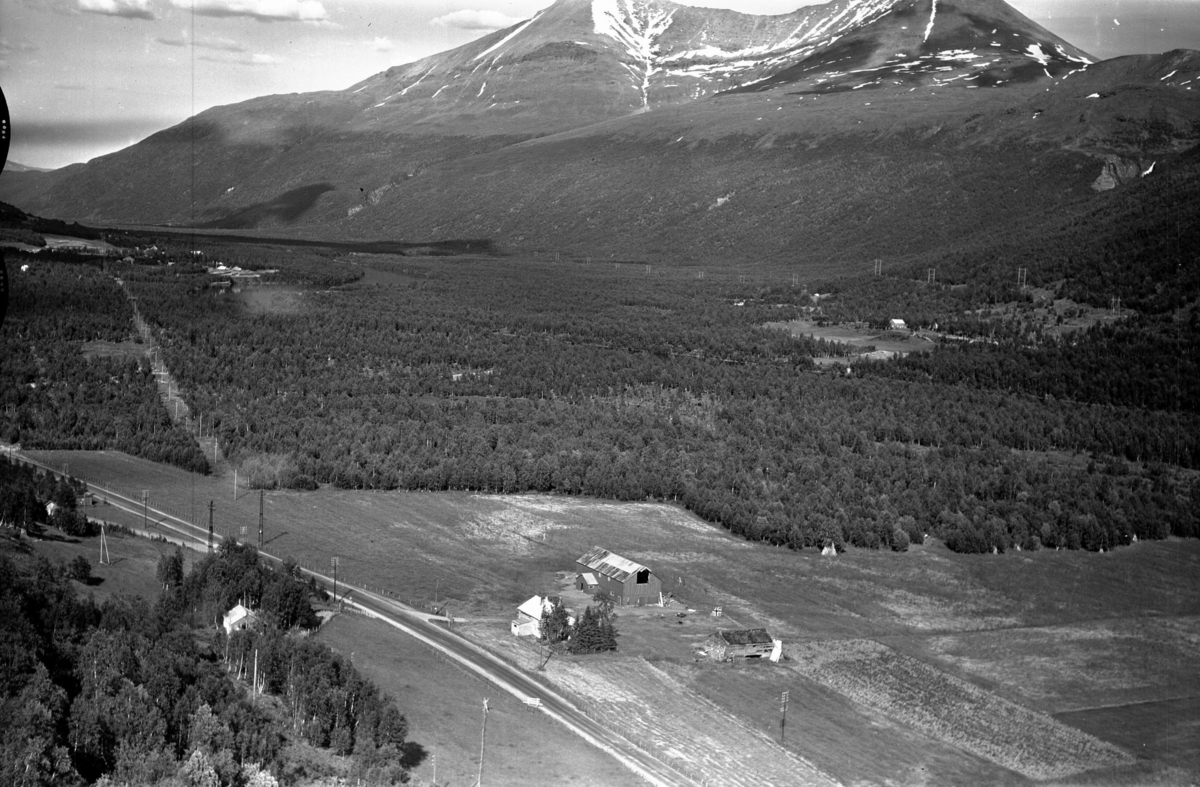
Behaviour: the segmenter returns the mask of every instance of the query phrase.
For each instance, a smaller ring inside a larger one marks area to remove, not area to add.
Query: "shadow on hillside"
[[[259,203],[242,208],[226,215],[197,225],[200,228],[246,229],[257,227],[264,221],[273,220],[287,224],[293,223],[310,210],[323,193],[335,190],[335,185],[325,182],[295,188],[281,194],[272,200]]]

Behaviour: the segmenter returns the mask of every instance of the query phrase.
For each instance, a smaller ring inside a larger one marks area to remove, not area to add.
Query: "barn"
[[[582,580],[594,579],[596,584],[594,589],[611,597],[616,604],[641,606],[661,603],[661,580],[647,567],[622,557],[600,547],[595,547],[576,560],[576,569],[579,575],[592,575]]]
[[[738,658],[758,658],[771,657],[776,646],[775,641],[764,628],[741,630],[726,630],[718,631],[708,637],[703,648],[711,660],[718,661],[728,661]]]

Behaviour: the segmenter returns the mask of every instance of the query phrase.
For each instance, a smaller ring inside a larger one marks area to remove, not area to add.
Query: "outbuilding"
[[[704,650],[712,661],[729,661],[740,658],[771,658],[777,647],[776,642],[764,628],[741,630],[720,630],[709,636],[705,643]]]
[[[597,546],[586,553],[577,560],[576,569],[579,575],[590,574],[596,579],[595,592],[607,594],[616,604],[641,606],[662,603],[661,580],[647,567]]]

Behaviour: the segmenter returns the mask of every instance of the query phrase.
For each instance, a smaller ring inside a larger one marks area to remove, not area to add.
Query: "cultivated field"
[[[810,679],[837,691],[855,702],[906,723],[939,740],[949,742],[1011,770],[1034,779],[1060,778],[1092,769],[1132,764],[1133,758],[1122,749],[951,676],[937,668],[901,654],[877,642],[866,640],[842,640],[798,644],[787,647],[796,670]]]
[[[450,613],[473,621],[459,630],[522,665],[531,666],[541,650],[506,633],[516,605],[533,594],[562,591],[575,558],[597,543],[653,567],[680,606],[619,611],[620,651],[611,657],[552,659],[545,678],[572,691],[580,703],[636,727],[653,751],[682,753],[685,767],[701,767],[695,744],[717,720],[681,729],[672,725],[707,708],[785,761],[793,755],[844,783],[942,784],[1027,783],[1031,779],[1168,784],[1200,776],[1195,759],[1158,740],[1177,740],[1200,721],[1192,669],[1200,650],[1196,621],[1200,614],[1200,542],[1145,542],[1103,554],[1049,551],[957,556],[934,541],[903,554],[855,550],[834,558],[740,541],[673,506],[526,495],[490,496],[467,494],[322,492],[271,492],[265,498],[267,549],[324,569],[334,553],[342,558],[338,575],[424,608],[450,600]],[[120,481],[126,490],[151,489],[152,504],[168,500],[187,510],[193,482],[198,511],[214,498],[219,530],[257,532],[258,493],[241,493],[235,502],[228,480],[207,479],[114,454],[39,453],[92,480]],[[790,662],[732,667],[693,661],[696,644],[717,627],[765,626],[789,645]],[[1170,720],[1129,728],[1099,707],[1150,701],[1171,712]],[[778,690],[794,691],[785,752],[769,742],[777,734]],[[604,692],[636,685],[635,699],[604,700]],[[725,611],[721,621],[708,616],[717,605]]]

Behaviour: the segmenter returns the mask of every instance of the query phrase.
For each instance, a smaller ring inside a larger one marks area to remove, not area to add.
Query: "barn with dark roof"
[[[662,586],[659,578],[647,567],[599,547],[595,547],[576,560],[577,586],[585,584],[595,591],[607,594],[618,604],[639,606],[660,603]]]

